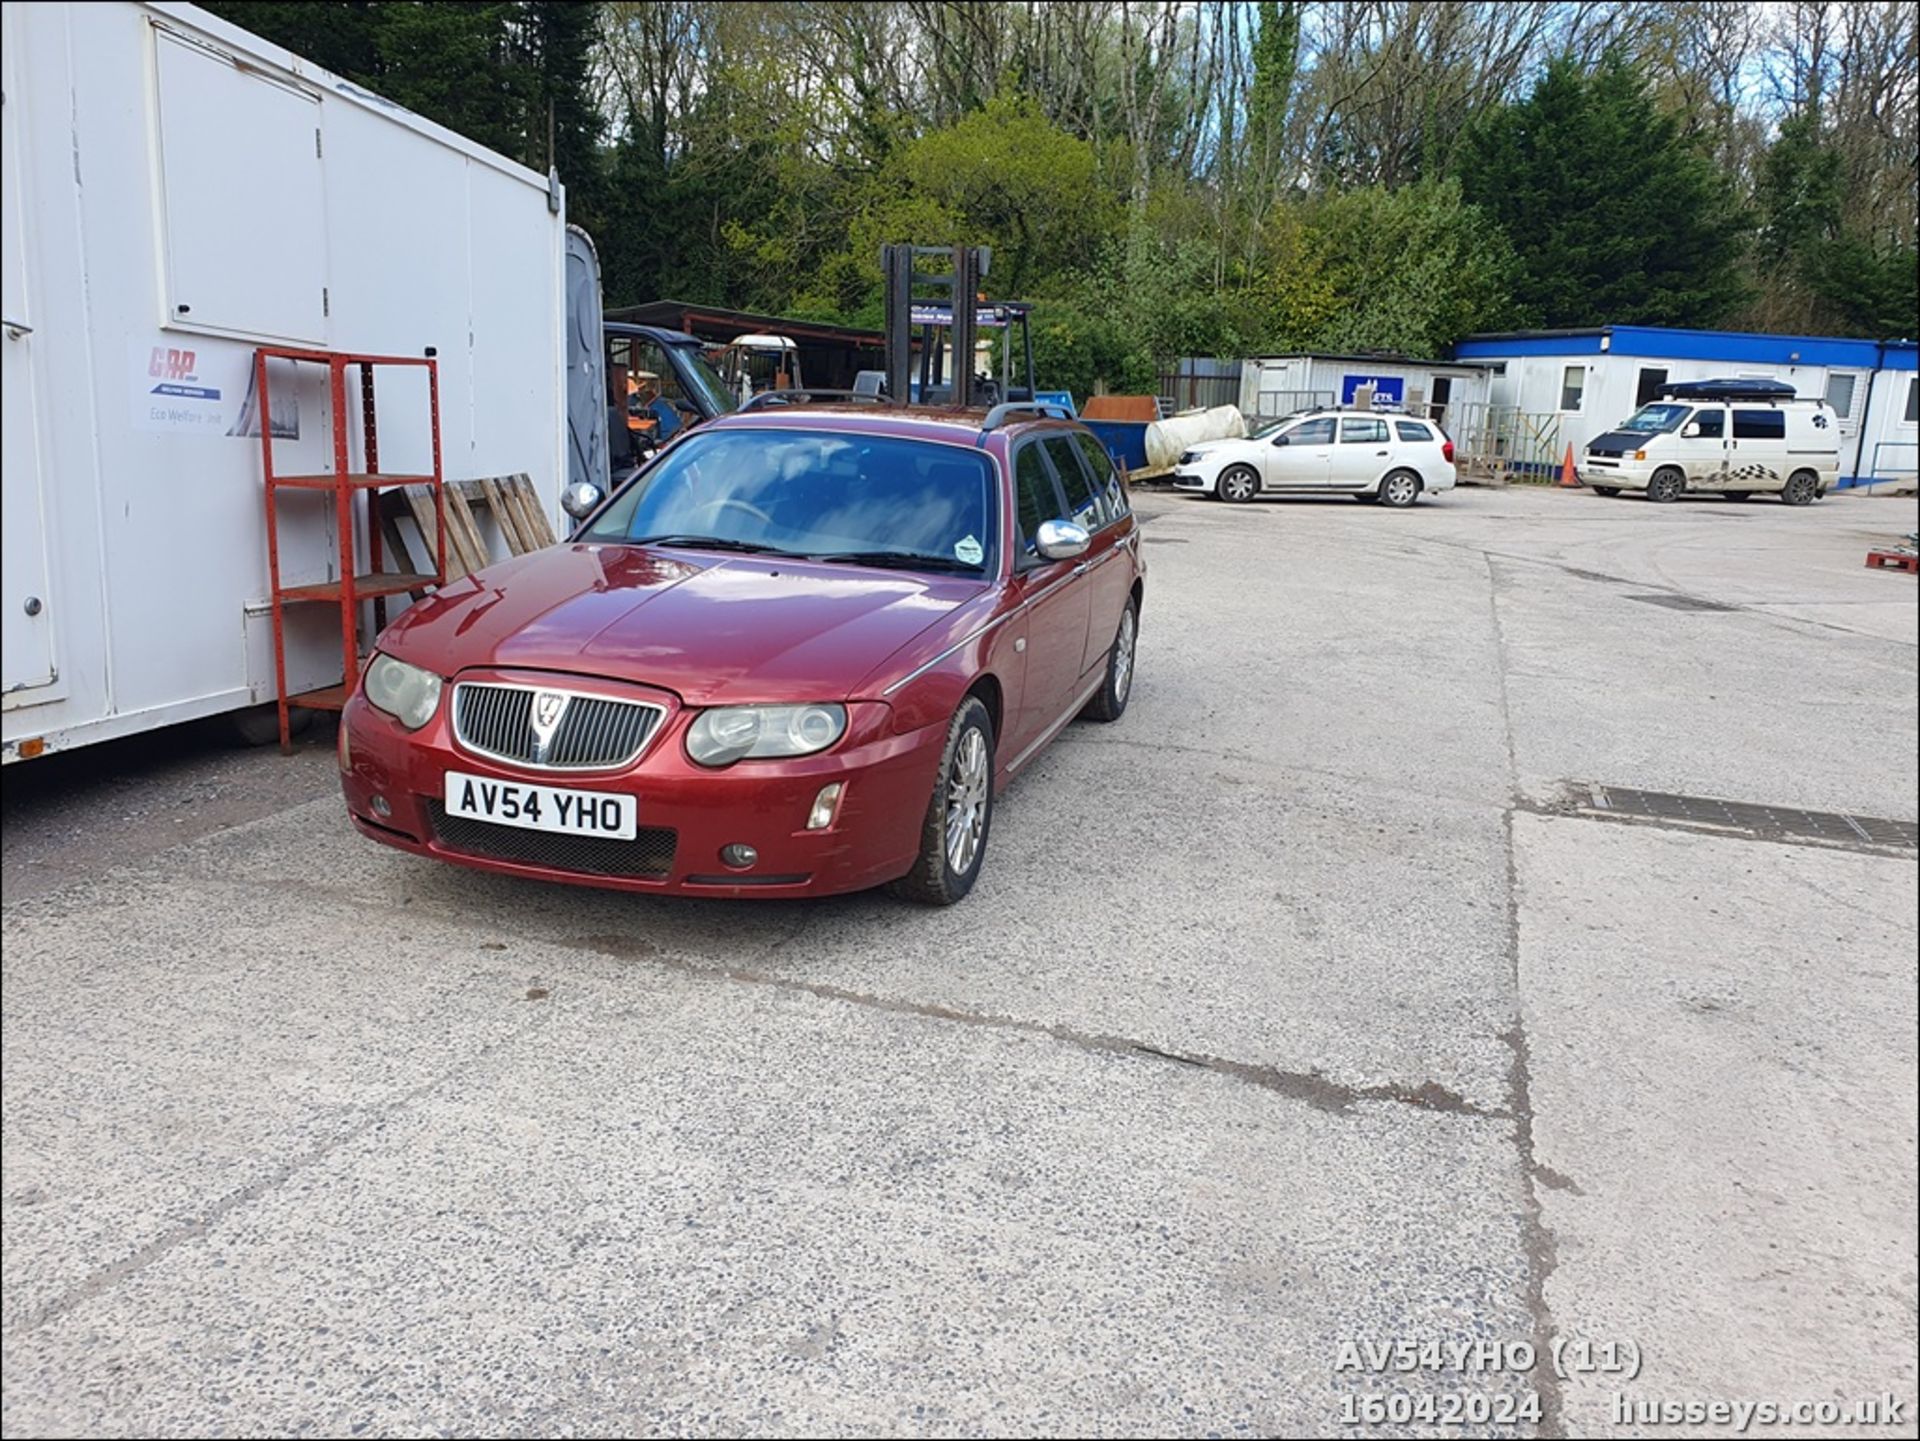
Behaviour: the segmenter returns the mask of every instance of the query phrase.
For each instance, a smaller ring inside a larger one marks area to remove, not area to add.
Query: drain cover
[[[1702,612],[1728,612],[1738,610],[1736,606],[1676,593],[1634,594],[1628,599],[1676,610]]]
[[[1914,821],[1822,812],[1621,787],[1592,786],[1592,809],[1604,813],[1738,830],[1763,839],[1802,837],[1844,844],[1920,848],[1920,825]]]

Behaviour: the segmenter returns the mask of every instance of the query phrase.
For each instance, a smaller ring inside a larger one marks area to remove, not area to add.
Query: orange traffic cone
[[[1573,447],[1569,443],[1565,453],[1559,485],[1564,488],[1578,488],[1580,482],[1575,465]]]

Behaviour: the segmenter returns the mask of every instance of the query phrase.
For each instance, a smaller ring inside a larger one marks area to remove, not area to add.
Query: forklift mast
[[[883,245],[881,259],[884,282],[885,369],[887,393],[902,404],[914,394],[913,329],[917,319],[921,327],[918,392],[924,402],[937,394],[956,407],[969,407],[986,399],[975,394],[974,355],[981,315],[987,313],[991,323],[1008,326],[1008,370],[1013,367],[1011,325],[1017,319],[1022,331],[1026,377],[1024,391],[1010,385],[1000,399],[1031,399],[1034,392],[1032,344],[1027,318],[1030,307],[1023,304],[980,305],[979,288],[990,267],[991,248],[972,246],[923,247],[903,243]],[[953,374],[950,380],[944,374],[948,349],[953,357]]]

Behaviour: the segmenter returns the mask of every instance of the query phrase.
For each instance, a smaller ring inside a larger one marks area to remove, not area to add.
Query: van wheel
[[[1791,506],[1806,506],[1814,500],[1818,484],[1816,475],[1810,471],[1803,470],[1794,473],[1789,479],[1781,493],[1782,502]]]
[[[1376,497],[1379,503],[1391,508],[1407,508],[1414,504],[1421,491],[1421,479],[1416,473],[1405,469],[1392,471],[1380,482]]]
[[[1251,467],[1242,465],[1231,467],[1221,474],[1216,485],[1217,498],[1233,503],[1242,503],[1251,501],[1260,489],[1259,477]]]
[[[1684,473],[1673,467],[1665,467],[1655,472],[1650,480],[1646,492],[1647,499],[1659,503],[1667,503],[1676,500],[1684,490]]]
[[[994,738],[990,714],[979,697],[969,695],[953,717],[922,828],[920,850],[911,872],[890,885],[894,895],[929,906],[949,906],[968,895],[984,863],[992,817],[994,766]]]
[[[1596,486],[1591,487],[1597,495],[1606,498],[1616,498],[1620,493],[1620,488],[1611,486]]]

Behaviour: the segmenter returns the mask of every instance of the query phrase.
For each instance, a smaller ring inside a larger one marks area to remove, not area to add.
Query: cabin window
[[[1840,419],[1847,419],[1852,415],[1857,376],[1849,373],[1833,373],[1828,376],[1824,399]]]
[[[1904,415],[1905,423],[1913,424],[1920,421],[1920,376],[1910,379]]]
[[[1579,412],[1582,408],[1586,375],[1586,366],[1571,365],[1564,367],[1560,404],[1559,409],[1564,412]]]

